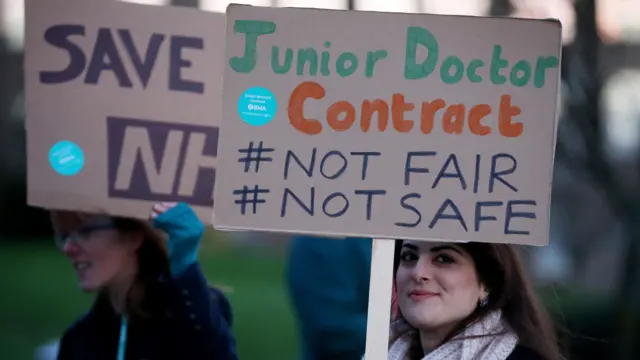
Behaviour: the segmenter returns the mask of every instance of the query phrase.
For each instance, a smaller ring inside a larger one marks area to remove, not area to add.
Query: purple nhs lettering
[[[212,127],[116,117],[107,117],[109,196],[113,198],[120,198],[156,201],[183,201],[194,205],[209,206],[213,204],[213,192],[217,151],[218,128]]]

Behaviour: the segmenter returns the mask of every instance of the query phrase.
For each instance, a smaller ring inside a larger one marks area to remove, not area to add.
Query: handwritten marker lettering
[[[239,149],[238,152],[246,155],[238,159],[238,162],[244,163],[244,172],[246,173],[250,171],[251,165],[254,165],[254,172],[257,173],[259,172],[259,167],[262,162],[272,162],[273,159],[270,157],[263,156],[264,153],[270,153],[275,150],[272,148],[263,148],[263,141],[260,141],[257,147],[254,148],[254,143],[255,142],[251,141],[247,148]]]
[[[102,27],[97,30],[95,45],[91,53],[85,53],[79,43],[86,41],[77,39],[92,36],[84,25],[60,24],[48,27],[44,33],[44,39],[47,44],[67,52],[69,60],[63,69],[40,71],[39,77],[42,84],[59,84],[73,81],[80,77],[84,84],[97,85],[102,76],[114,76],[120,88],[147,88],[152,77],[165,76],[166,80],[170,91],[204,94],[204,83],[186,77],[186,70],[194,66],[190,52],[204,50],[204,38],[174,34],[170,35],[158,33],[151,34],[140,46],[129,29],[114,29]],[[160,56],[168,56],[165,74],[160,74],[157,65]],[[128,67],[124,64],[132,63],[133,67]],[[145,54],[143,59],[141,54]]]
[[[252,205],[252,214],[257,214],[258,208],[258,204],[262,204],[267,203],[265,199],[260,197],[260,194],[266,194],[271,191],[268,189],[260,188],[257,184],[252,188],[247,187],[249,186],[244,185],[242,189],[234,190],[233,193],[235,195],[239,195],[239,199],[235,200],[235,204],[238,204],[240,207],[240,211],[242,215],[246,215],[246,209],[247,205]]]
[[[239,162],[244,164],[244,172],[246,173],[250,172],[251,166],[253,165],[253,172],[258,174],[260,170],[260,163],[265,162],[269,163],[274,160],[270,157],[264,156],[265,153],[270,153],[274,152],[274,148],[265,148],[263,141],[259,141],[257,147],[254,145],[254,141],[250,141],[247,147],[237,150],[240,153],[245,155],[237,160]],[[247,215],[247,205],[252,205],[252,214],[257,214],[258,210],[258,204],[263,204],[267,202],[260,194],[268,194],[271,190],[256,185],[252,188],[245,185],[240,189],[233,190],[233,195],[236,195],[235,204],[239,205],[241,215]]]
[[[514,120],[521,112],[520,107],[513,104],[510,94],[503,94],[494,105],[482,103],[471,106],[460,103],[448,103],[441,98],[415,101],[408,101],[403,93],[394,93],[387,99],[363,99],[360,105],[340,100],[327,106],[326,123],[332,131],[349,131],[358,123],[361,132],[371,132],[372,117],[376,114],[378,119],[377,130],[381,132],[392,130],[399,133],[418,131],[424,134],[431,134],[436,122],[440,122],[440,127],[445,134],[454,135],[462,134],[466,126],[471,133],[478,136],[485,136],[495,133],[507,138],[520,137],[524,131],[523,124]],[[440,82],[449,85],[459,84],[465,78],[470,83],[479,83],[486,80],[478,73],[482,68],[489,71],[489,81],[495,85],[508,85],[518,88],[532,85],[536,88],[542,88],[545,84],[548,71],[559,67],[559,59],[555,56],[538,56],[535,63],[527,59],[521,59],[512,64],[504,57],[502,45],[494,45],[491,60],[473,59],[466,64],[457,55],[440,56],[440,45],[436,37],[428,30],[422,27],[410,26],[406,32],[406,45],[404,78],[408,80],[426,80],[435,73],[439,76]],[[283,52],[280,46],[272,46],[271,63],[272,71],[276,74],[286,74],[291,71],[295,52],[297,60],[295,70],[297,76],[318,76],[318,68],[321,76],[330,76],[333,70],[340,77],[352,76],[361,64],[356,52],[341,52],[330,67],[333,57],[329,50],[332,42],[326,41],[324,45],[325,50],[319,51],[312,47],[296,49],[286,48]],[[304,81],[292,90],[289,100],[288,115],[290,123],[297,131],[309,135],[318,135],[324,130],[320,120],[304,117],[304,105],[307,100],[322,100],[326,95],[325,87],[314,81]],[[245,35],[245,52],[243,57],[233,57],[228,64],[237,73],[251,73],[257,64],[258,49],[257,44],[259,37],[274,33],[276,29],[276,23],[268,21],[237,20],[233,31]],[[379,49],[366,52],[365,77],[369,78],[373,76],[376,63],[388,57],[387,51]],[[428,48],[428,57],[421,63],[417,62],[419,47]],[[485,124],[487,119],[497,120],[497,130]]]
[[[227,14],[227,48],[224,91],[225,104],[248,99],[239,106],[222,108],[227,126],[220,147],[231,156],[224,179],[219,184],[220,197],[232,211],[219,221],[221,227],[307,233],[329,232],[343,236],[513,243],[542,245],[548,241],[550,193],[555,142],[558,86],[560,81],[561,25],[556,21],[450,17],[423,14],[347,13],[306,9],[231,7]],[[276,115],[267,126],[248,126],[242,115],[249,112],[259,118],[274,108],[248,89],[269,89],[268,99],[278,99]],[[477,36],[471,38],[451,35],[451,29],[472,29]],[[250,205],[243,210],[248,216],[240,216],[232,203]],[[259,216],[251,216],[253,206],[262,211]],[[354,29],[353,20],[361,25]]]

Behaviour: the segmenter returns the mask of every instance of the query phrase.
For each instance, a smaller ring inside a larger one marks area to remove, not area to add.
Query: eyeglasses
[[[55,237],[55,242],[57,247],[62,250],[66,245],[69,241],[75,245],[82,247],[86,246],[89,241],[91,240],[92,236],[95,232],[106,230],[111,230],[115,228],[113,223],[103,223],[99,224],[84,225],[80,227],[69,233],[65,234],[61,234]]]

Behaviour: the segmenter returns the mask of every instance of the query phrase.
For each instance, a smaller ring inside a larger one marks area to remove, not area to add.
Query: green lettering
[[[501,57],[502,49],[501,45],[494,45],[493,53],[492,57],[490,75],[491,80],[493,84],[499,85],[504,84],[507,80],[505,76],[500,74],[501,69],[505,68],[509,65],[507,60],[506,60]]]
[[[293,54],[293,50],[288,47],[285,52],[285,57],[284,64],[280,66],[279,59],[279,52],[280,48],[277,46],[273,46],[272,49],[271,63],[272,69],[275,74],[286,74],[290,70],[292,63]]]
[[[347,77],[353,74],[357,69],[358,65],[358,61],[357,57],[354,53],[348,52],[343,52],[338,58],[336,62],[336,70],[338,74],[342,77]],[[346,66],[348,62],[348,67]]]
[[[451,55],[444,60],[440,69],[440,76],[442,81],[446,84],[453,84],[457,83],[461,80],[464,75],[464,65],[461,59],[453,55]],[[451,71],[452,67],[454,71],[452,75]]]
[[[330,74],[329,65],[330,55],[329,51],[324,51],[322,52],[321,61],[321,69],[320,71],[323,76],[329,76]],[[327,40],[324,44],[325,48],[327,48],[327,49],[331,46],[331,42]]]
[[[420,79],[429,75],[434,71],[438,57],[438,44],[436,39],[433,34],[424,28],[411,26],[407,30],[406,43],[405,66],[404,75],[405,79]],[[417,54],[417,48],[418,44],[425,46],[428,51],[427,59],[421,64],[416,63]]]
[[[274,33],[276,30],[276,24],[273,22],[265,21],[243,20],[236,20],[234,24],[234,33],[238,33],[245,34],[245,42],[244,57],[232,57],[229,61],[230,67],[235,71],[241,73],[249,73],[255,68],[257,61],[257,36]]]
[[[300,76],[304,75],[304,67],[306,62],[309,62],[309,76],[316,76],[317,72],[318,62],[318,58],[316,50],[312,48],[301,49],[302,48],[298,50],[297,65],[297,75]]]
[[[367,59],[366,64],[365,75],[368,79],[369,78],[373,77],[375,65],[377,61],[381,60],[387,57],[388,54],[386,50],[377,50],[375,51],[369,51],[367,54]]]
[[[522,87],[526,85],[529,81],[531,76],[531,66],[528,61],[524,60],[519,60],[513,67],[510,72],[510,80],[511,84],[517,87]]]
[[[486,64],[481,60],[477,59],[473,59],[469,64],[467,68],[467,77],[471,83],[477,83],[482,82],[483,78],[477,74],[477,69],[484,66]]]
[[[534,84],[536,88],[540,88],[545,85],[546,77],[546,70],[551,68],[555,68],[559,66],[559,61],[558,57],[553,56],[545,57],[540,56],[537,60],[535,72],[534,77]]]

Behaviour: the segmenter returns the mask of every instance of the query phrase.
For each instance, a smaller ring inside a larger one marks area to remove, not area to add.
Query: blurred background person
[[[224,314],[229,310],[225,303],[214,300],[197,261],[198,246],[205,227],[187,204],[164,203],[155,205],[152,212],[153,226],[168,234],[168,240],[147,222],[128,218],[84,214],[70,211],[52,211],[52,218],[58,245],[74,267],[82,291],[98,294],[90,311],[67,330],[61,339],[58,360],[107,358],[120,360],[137,358],[168,359],[213,359],[236,360],[235,343]]]
[[[302,342],[301,360],[360,360],[365,349],[372,243],[371,239],[363,238],[325,238],[306,236],[294,236],[291,242],[288,260],[287,277],[288,286]]]

